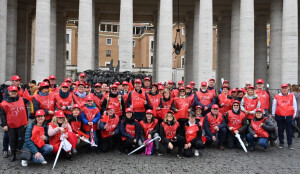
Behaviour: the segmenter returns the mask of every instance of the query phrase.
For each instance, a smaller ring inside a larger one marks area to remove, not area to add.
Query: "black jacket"
[[[275,126],[271,120],[270,119],[266,119],[263,123],[264,123],[261,127],[268,132],[272,132],[275,131]],[[251,135],[255,135],[256,134],[253,129],[251,123],[250,124],[248,130]],[[261,117],[263,118],[257,119],[255,116],[254,119],[250,122],[255,121],[259,121],[265,118],[265,116]]]

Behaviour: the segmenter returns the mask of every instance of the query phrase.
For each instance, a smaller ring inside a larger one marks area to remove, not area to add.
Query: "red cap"
[[[288,87],[290,85],[286,84],[283,84],[282,83],[281,88]]]
[[[217,104],[213,104],[211,108],[212,109],[219,109],[219,106]]]
[[[59,110],[55,112],[55,116],[59,118],[65,118],[64,112],[60,110]]]
[[[109,105],[106,109],[106,110],[115,109],[111,106],[113,105]]]
[[[136,79],[134,83],[141,83],[141,80],[140,79]]]
[[[77,86],[81,85],[85,86],[85,84],[81,82],[80,83],[79,82]]]
[[[235,101],[232,103],[236,103],[240,104],[241,103],[237,100],[233,100]]]
[[[132,108],[126,108],[125,113],[129,112],[133,112]]]
[[[8,89],[8,91],[18,91],[18,87],[14,86],[9,86]]]
[[[255,89],[255,87],[253,86],[248,86],[247,89]]]
[[[194,108],[196,109],[198,108],[202,109],[202,106],[198,105]]]
[[[187,89],[191,89],[192,88],[191,85],[187,85],[186,88]]]
[[[77,108],[81,109],[80,105],[76,104],[75,104],[71,107],[73,108]]]
[[[211,78],[210,77],[209,81],[214,81],[215,83],[215,79]]]
[[[223,83],[224,84],[225,83],[229,83],[229,81],[228,80],[224,80]]]
[[[46,81],[49,81],[49,79],[45,78],[47,79],[43,79],[44,83]]]
[[[101,84],[100,83],[96,83],[95,86],[96,87],[101,87]]]
[[[190,85],[195,85],[195,83],[196,82],[192,81],[191,80]]]
[[[147,80],[151,81],[149,80],[151,80],[150,77],[146,77],[145,76],[144,81]]]
[[[258,84],[263,84],[264,82],[264,80],[263,79],[259,79],[255,82]]]
[[[119,86],[120,84],[121,83],[117,81],[117,82],[114,83],[114,84]]]
[[[49,86],[48,82],[41,82],[40,87],[49,87]]]
[[[61,87],[69,87],[69,84],[67,82],[63,82],[61,85]]]
[[[244,90],[241,88],[237,90],[239,91],[237,92],[243,92],[244,94]]]
[[[206,81],[202,81],[204,82],[201,82],[201,86],[207,86],[207,82]]]
[[[164,86],[162,85],[161,84],[158,88],[158,90],[164,90]]]
[[[183,87],[179,87],[179,92],[181,90],[185,90],[185,88]]]
[[[38,110],[35,115],[35,117],[40,116],[45,116],[45,114],[44,110]]]
[[[174,115],[174,112],[171,110],[170,110],[166,113],[170,113]]]
[[[113,88],[117,88],[119,87],[115,84],[114,84],[110,87]]]
[[[80,73],[79,77],[85,77],[86,76],[85,73]]]
[[[237,92],[239,91],[235,88],[233,88],[231,92]]]
[[[84,85],[86,86],[86,85],[90,87],[90,84],[86,82]]]
[[[126,81],[124,81],[123,80],[122,85],[128,85],[130,84]]]
[[[254,111],[258,112],[262,112],[263,114],[263,109],[262,108],[258,108]]]
[[[71,78],[67,78],[66,77],[65,82],[70,82],[71,84],[72,80]]]
[[[156,84],[161,85],[162,85],[162,82],[159,82]]]
[[[11,77],[11,81],[19,80],[23,80],[17,75],[15,75]]]
[[[169,79],[168,84],[173,84],[173,82],[174,81],[170,80]]]
[[[94,100],[93,97],[93,95],[87,95],[85,99],[86,101],[93,100]]]
[[[179,82],[178,80],[178,85],[183,85],[184,83],[184,81],[180,80]]]
[[[50,75],[49,78],[49,80],[53,79],[57,79],[56,78],[54,75]]]
[[[224,85],[223,84],[222,89],[225,88],[229,89],[229,86],[228,85]]]
[[[146,114],[151,113],[149,114],[153,114],[153,111],[150,109],[149,108],[146,112]]]

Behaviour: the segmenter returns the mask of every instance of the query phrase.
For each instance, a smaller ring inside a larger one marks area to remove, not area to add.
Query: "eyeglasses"
[[[179,91],[182,92],[186,92],[184,91]]]
[[[88,88],[90,87],[83,87],[87,89]]]
[[[69,88],[67,87],[61,87],[64,88]]]
[[[113,88],[110,90],[116,91],[117,89],[118,88]]]
[[[238,105],[232,105],[235,106],[240,106]]]
[[[247,84],[246,86],[251,86],[251,84]]]

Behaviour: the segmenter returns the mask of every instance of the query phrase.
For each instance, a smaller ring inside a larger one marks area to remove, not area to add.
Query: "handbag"
[[[21,153],[21,157],[20,155],[21,160],[25,160],[30,161],[32,157],[32,154],[30,150],[28,149],[23,149]]]

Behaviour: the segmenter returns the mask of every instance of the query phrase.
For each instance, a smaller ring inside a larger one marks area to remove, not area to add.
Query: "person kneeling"
[[[247,135],[247,139],[250,145],[249,148],[250,152],[251,151],[255,150],[255,141],[258,141],[258,145],[264,148],[264,152],[268,150],[268,143],[269,133],[267,132],[271,132],[275,130],[275,127],[272,122],[268,117],[263,116],[263,109],[259,108],[256,109],[256,110],[254,119],[252,120],[250,125],[249,126],[249,132]]]
[[[47,164],[47,162],[44,157],[46,155],[52,154],[53,146],[49,144],[46,144],[46,141],[48,141],[47,132],[47,127],[45,123],[45,114],[44,110],[38,110],[35,115],[35,119],[33,123],[28,125],[26,129],[25,136],[25,142],[23,148],[23,149],[27,149],[31,152],[32,156],[32,161],[35,163]],[[22,160],[21,162],[22,166],[26,166],[28,165],[28,161],[26,160]]]

